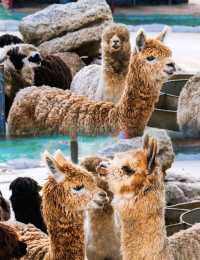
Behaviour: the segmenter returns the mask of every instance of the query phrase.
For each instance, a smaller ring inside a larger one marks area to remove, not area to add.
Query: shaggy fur
[[[9,34],[4,34],[0,36],[0,48],[2,48],[9,45],[23,43],[23,40],[21,39],[17,36]]]
[[[98,186],[104,190],[107,194],[109,198],[109,203],[105,205],[102,209],[92,209],[87,211],[86,214],[85,227],[86,225],[86,251],[88,260],[103,260],[107,259],[112,260],[121,260],[120,251],[120,240],[119,223],[117,223],[115,213],[111,204],[113,196],[108,187],[108,183],[104,180],[98,176],[97,167],[101,162],[106,160],[105,158],[95,157],[86,157],[80,164],[88,170],[88,171],[92,172],[95,177]]]
[[[9,203],[5,200],[0,190],[0,221],[7,221],[10,217],[11,213],[10,211],[10,207]]]
[[[46,232],[46,227],[44,223],[41,211],[41,204],[42,200],[40,196],[39,191],[41,188],[36,181],[30,178],[26,177],[20,177],[16,179],[10,184],[10,189],[12,192],[10,199],[15,216],[15,219],[20,222],[27,224],[31,223],[44,232]]]
[[[5,87],[6,97],[6,119],[13,101],[16,94],[19,90],[33,85],[40,86],[44,84],[51,86],[57,87],[63,89],[69,89],[72,79],[72,75],[70,70],[61,58],[55,55],[50,55],[42,58],[37,48],[32,45],[26,44],[21,44],[10,46],[5,48],[4,53],[2,56],[2,61],[4,61],[5,79],[6,89]]]
[[[14,228],[11,227],[3,223],[0,223],[0,260],[13,260],[17,258],[18,259],[25,255],[26,253],[26,245],[25,243],[20,241],[19,237]]]
[[[78,166],[73,164],[65,159],[61,152],[57,152],[53,158],[47,151],[44,155],[45,160],[49,173],[49,177],[43,189],[42,205],[44,218],[47,226],[49,237],[45,236],[43,232],[39,232],[35,227],[29,225],[20,231],[23,241],[27,242],[28,250],[27,254],[23,260],[70,260],[84,260],[85,255],[84,236],[84,209],[92,207],[102,207],[108,200],[105,192],[99,188],[97,186],[91,173]]]
[[[124,25],[116,24],[110,24],[104,31],[102,37],[102,65],[92,65],[84,68],[80,72],[76,74],[72,82],[71,86],[71,90],[75,93],[79,95],[86,95],[89,99],[109,101],[116,103],[118,102],[124,89],[125,85],[125,81],[128,70],[129,60],[130,62],[131,49],[129,33],[128,29]],[[91,79],[93,70],[95,75]]]
[[[164,174],[157,160],[158,145],[156,139],[149,139],[147,135],[142,149],[134,150],[129,153],[129,156],[121,154],[117,156],[108,168],[108,178],[111,190],[114,194],[114,200],[113,205],[118,212],[121,220],[121,247],[123,260],[139,260],[143,259],[148,260],[186,260],[190,259],[195,260],[199,260],[200,244],[200,223],[187,230],[176,234],[167,239],[166,235],[164,214],[165,204]]]
[[[186,137],[192,137],[190,138],[199,137],[200,135],[200,119],[199,121],[200,106],[199,102],[200,90],[199,83],[200,85],[200,75],[198,72],[198,74],[194,76],[190,79],[189,80],[181,91],[178,103],[177,117],[177,121],[180,129]]]
[[[128,137],[132,137],[142,135],[144,129],[147,124],[154,109],[155,104],[158,100],[161,86],[166,79],[174,73],[175,69],[174,63],[172,62],[170,49],[156,39],[147,39],[143,31],[140,31],[136,39],[137,49],[131,58],[126,84],[123,95],[117,105],[109,102],[93,102],[84,97],[74,95],[69,91],[65,91],[45,86],[39,88],[35,87],[31,87],[21,91],[17,96],[14,102],[9,116],[8,123],[9,133],[14,136],[27,135],[35,135],[60,133],[65,134],[74,131],[87,135],[109,134],[123,130]]]

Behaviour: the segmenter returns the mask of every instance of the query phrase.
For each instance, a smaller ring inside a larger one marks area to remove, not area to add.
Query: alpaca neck
[[[49,181],[44,190],[43,203],[43,208],[44,216],[47,226],[49,237],[50,242],[49,255],[49,260],[73,260],[78,259],[83,260],[85,256],[84,239],[84,214],[82,211],[78,212],[74,211],[75,212],[67,211],[58,201],[61,197],[61,201],[66,204],[66,199],[62,193],[62,187],[56,187],[52,185],[51,181]],[[46,189],[49,192],[45,192]],[[59,193],[59,199],[57,196]]]
[[[139,260],[143,259],[150,260],[169,260],[168,247],[168,243],[166,235],[165,227],[164,210],[164,193],[160,194],[148,194],[146,198],[132,203],[132,205],[129,201],[129,205],[126,209],[125,215],[120,212],[121,222],[121,240],[123,256],[123,260]],[[152,206],[152,200],[156,202]]]
[[[155,103],[158,101],[161,87],[162,85],[162,80],[159,81],[152,78],[149,74],[145,72],[143,68],[143,64],[137,56],[132,55],[131,62],[129,67],[129,71],[127,75],[126,86],[119,102],[117,105],[117,109],[119,117],[118,122],[119,129],[124,131],[129,138],[142,135],[145,127],[147,124],[154,109]]]

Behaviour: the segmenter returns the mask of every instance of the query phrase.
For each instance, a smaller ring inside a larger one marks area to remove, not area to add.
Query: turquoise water
[[[120,14],[114,16],[114,20],[117,22],[124,23],[128,25],[133,25],[152,24],[165,24],[173,26],[173,25],[182,26],[180,25],[187,26],[199,26],[200,24],[200,18],[199,16],[183,15],[163,15],[159,14],[147,15],[126,15]]]
[[[12,20],[16,20],[20,21],[25,15],[25,14],[9,10],[8,10],[2,7],[4,6],[0,5],[0,20],[7,20],[11,19]]]
[[[52,136],[50,137],[44,137],[26,138],[22,138],[10,140],[9,139],[5,140],[0,139],[0,162],[12,161],[13,160],[25,158],[27,159],[40,160],[41,158],[41,154],[46,150],[53,153],[58,149],[61,149],[66,156],[70,156],[70,146],[69,137],[65,136]],[[102,150],[105,146],[113,144],[115,140],[114,138],[105,136],[95,137],[88,137],[78,136],[79,152],[79,157],[90,155],[95,155],[97,151]]]

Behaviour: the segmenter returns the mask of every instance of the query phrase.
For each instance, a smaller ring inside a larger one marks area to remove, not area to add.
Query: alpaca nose
[[[98,196],[102,198],[106,198],[107,196],[106,192],[102,191],[98,193]]]
[[[166,65],[171,68],[175,71],[176,70],[176,66],[174,62],[171,62]]]

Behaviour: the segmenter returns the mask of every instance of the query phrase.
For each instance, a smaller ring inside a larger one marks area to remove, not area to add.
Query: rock
[[[25,17],[20,24],[19,29],[23,36],[25,41],[37,45],[41,45],[41,50],[47,50],[49,54],[52,53],[78,50],[76,51],[82,55],[96,55],[99,49],[101,36],[103,30],[112,20],[112,14],[110,8],[105,0],[79,0],[78,2],[61,5],[62,4],[54,4],[32,15]]]
[[[172,164],[174,160],[174,154],[172,144],[170,139],[165,130],[158,129],[154,128],[146,128],[144,135],[147,134],[151,136],[153,136],[158,139],[159,143],[159,148],[158,159],[160,162],[164,170],[166,170],[171,167]],[[134,137],[136,138],[128,139],[124,139],[119,141],[118,143],[111,146],[105,148],[99,152],[99,156],[104,156],[112,158],[113,157],[115,153],[129,151],[127,150],[138,148],[142,146],[143,138],[144,137]]]
[[[59,56],[66,64],[71,70],[72,74],[73,77],[79,70],[85,66],[84,62],[81,59],[76,53],[66,52],[62,52],[64,53],[55,53],[55,55]]]

